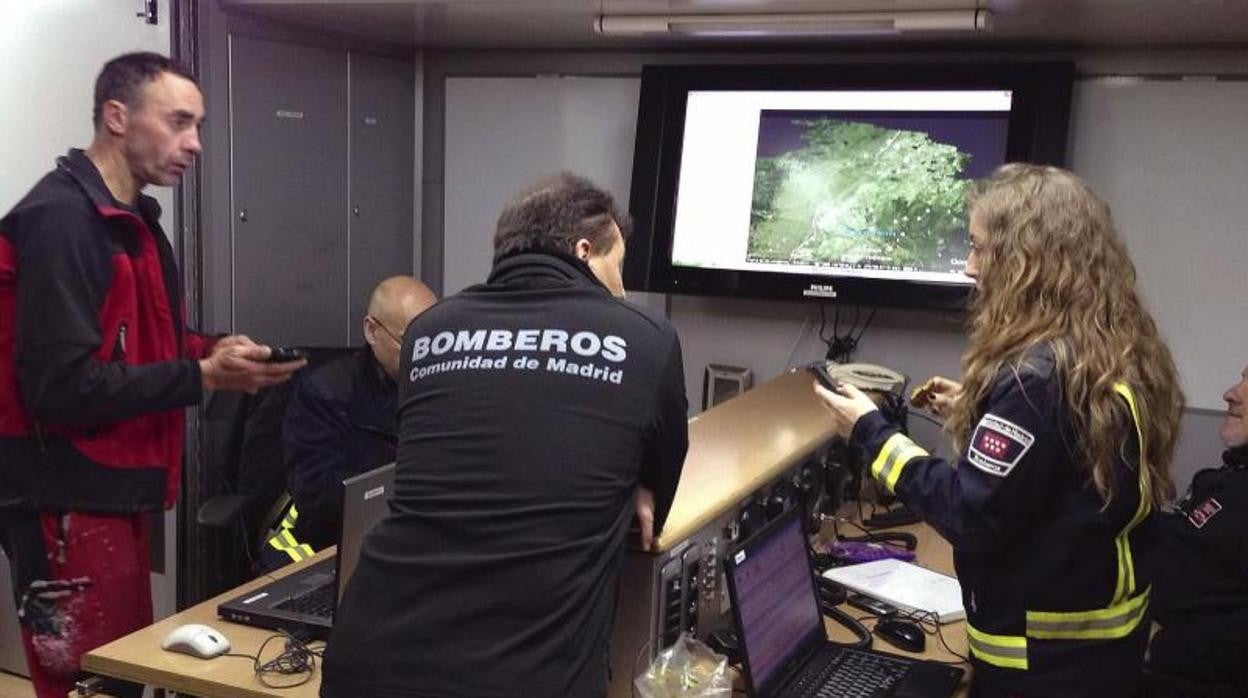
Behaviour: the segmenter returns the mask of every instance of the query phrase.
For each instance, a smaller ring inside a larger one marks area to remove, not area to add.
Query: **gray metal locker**
[[[413,274],[414,156],[414,64],[409,60],[397,60],[352,52],[350,56],[350,192],[351,206],[349,256],[349,331],[352,344],[361,341],[361,324],[370,291],[381,279],[398,274]]]
[[[288,345],[343,345],[355,339],[347,335],[348,206],[347,201],[347,65],[346,52],[231,35],[230,40],[232,255],[234,330],[263,342]]]

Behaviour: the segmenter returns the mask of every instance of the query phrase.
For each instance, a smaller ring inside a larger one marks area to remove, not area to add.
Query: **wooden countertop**
[[[813,377],[803,370],[784,374],[694,417],[689,423],[689,448],[675,499],[662,533],[656,541],[656,552],[666,551],[824,444],[833,435],[831,420],[813,392]]]
[[[189,623],[202,623],[218,629],[231,643],[230,653],[256,655],[265,640],[274,635],[274,631],[235,624],[219,619],[215,610],[220,603],[331,555],[336,550],[332,547],[297,565],[289,565],[268,576],[253,580],[235,589],[164,619],[148,627],[91,651],[83,656],[82,665],[85,671],[200,696],[224,698],[259,698],[275,696],[294,698],[317,698],[320,686],[320,659],[310,680],[294,688],[270,688],[261,683],[254,674],[252,662],[245,658],[222,656],[207,660],[163,650],[160,645],[165,636],[176,627]],[[272,675],[267,680],[278,685],[298,682],[303,676]],[[266,649],[266,659],[276,656],[284,647],[284,640],[274,640]]]

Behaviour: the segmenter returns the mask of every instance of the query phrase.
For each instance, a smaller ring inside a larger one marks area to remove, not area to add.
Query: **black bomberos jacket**
[[[96,168],[82,150],[71,150],[0,222],[0,495],[18,497],[41,509],[118,513],[154,510],[173,505],[178,489],[182,459],[184,406],[196,404],[203,394],[198,359],[210,351],[212,340],[186,331],[173,251],[158,221],[161,209],[154,199],[141,195],[133,209],[113,199]]]
[[[524,253],[499,260],[488,280],[435,305],[414,320],[405,335],[399,382],[399,447],[391,514],[369,533],[339,609],[325,657],[322,696],[531,696],[535,698],[603,696],[607,687],[607,651],[619,571],[638,483],[655,491],[655,530],[661,527],[674,496],[687,446],[687,418],[680,345],[672,325],[608,294],[581,260],[558,254]]]

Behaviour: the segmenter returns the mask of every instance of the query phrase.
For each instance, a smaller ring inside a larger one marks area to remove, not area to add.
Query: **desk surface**
[[[83,668],[90,672],[211,698],[247,698],[277,696],[313,698],[319,694],[320,665],[308,682],[295,688],[276,689],[263,686],[253,674],[251,661],[237,657],[221,657],[205,660],[161,650],[160,643],[170,630],[185,623],[204,623],[217,627],[232,643],[232,653],[255,655],[264,640],[273,635],[272,631],[229,623],[217,617],[216,608],[219,603],[263,584],[268,579],[259,579],[160,621],[155,624],[90,652],[83,659]],[[935,570],[953,574],[950,546],[927,526],[921,524],[901,529],[913,532],[919,539],[919,563]],[[947,661],[957,659],[942,647],[939,638],[928,636],[926,650],[920,654],[904,652],[877,640],[877,649],[908,656]],[[945,640],[953,650],[965,655],[967,650],[964,623],[959,621],[941,627]],[[833,622],[828,622],[829,634],[836,640],[846,641],[854,639],[848,630]],[[274,577],[283,576],[303,565],[310,564],[331,554],[332,550],[327,550],[304,562],[280,570]],[[852,608],[844,607],[853,616],[865,615]],[[297,677],[273,676],[273,682]],[[956,696],[967,696],[965,684]]]
[[[669,515],[655,546],[656,551],[666,551],[690,535],[826,443],[833,435],[832,421],[814,393],[812,376],[803,370],[783,374],[689,420],[689,446],[681,477]]]
[[[315,698],[320,692],[320,661],[310,681],[298,687],[281,689],[267,687],[256,678],[251,660],[239,657],[219,657],[208,660],[162,650],[161,642],[171,630],[186,623],[204,623],[219,629],[231,643],[231,653],[255,655],[264,641],[274,635],[273,631],[230,623],[218,618],[216,610],[220,603],[331,555],[332,547],[303,562],[285,567],[269,577],[257,579],[219,596],[192,607],[90,652],[83,657],[82,668],[89,672],[210,698],[248,698],[278,696],[294,698]],[[267,680],[276,684],[299,681],[302,677],[274,675]],[[266,658],[281,651],[285,642],[275,639],[266,650]]]
[[[917,524],[889,530],[902,530],[912,532],[918,540],[916,563],[936,571],[954,575],[951,545],[926,524]],[[872,648],[881,651],[928,660],[960,662],[960,659],[943,646],[939,636],[928,635],[923,653],[914,653],[896,648],[876,637]],[[956,621],[940,626],[940,633],[948,647],[962,656],[967,656],[968,651],[964,621]],[[838,641],[851,641],[855,639],[851,632],[838,623],[824,619],[831,639]],[[962,685],[955,694],[955,698],[965,698],[968,694],[970,671],[969,666],[961,665],[967,672]],[[855,618],[861,618],[869,614],[843,604],[841,608]],[[863,620],[868,629],[874,627],[874,620]],[[846,535],[852,535],[847,531],[841,531]]]

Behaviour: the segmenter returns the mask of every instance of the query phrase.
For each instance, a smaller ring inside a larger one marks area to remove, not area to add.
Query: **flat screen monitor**
[[[965,204],[967,189],[1007,161],[1063,162],[1072,71],[1069,65],[1044,64],[1025,66],[944,66],[648,67],[644,72],[630,205],[638,234],[630,243],[625,276],[630,288],[663,292],[834,300],[876,305],[960,308],[972,283],[964,273],[968,247]]]

